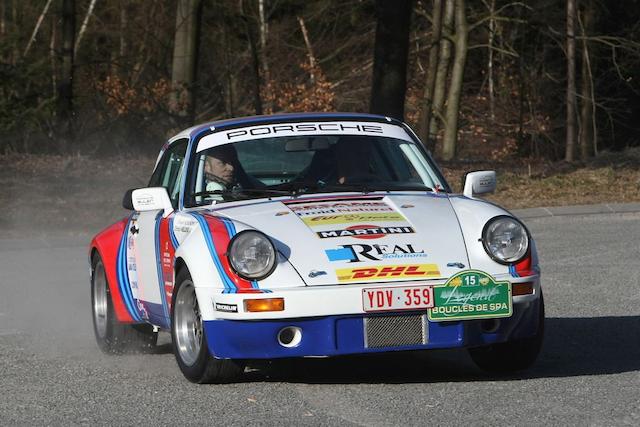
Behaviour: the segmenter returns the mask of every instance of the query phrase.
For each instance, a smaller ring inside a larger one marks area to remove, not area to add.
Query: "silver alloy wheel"
[[[107,285],[104,268],[102,262],[98,262],[95,267],[93,281],[93,314],[96,331],[98,336],[103,339],[106,337],[107,331],[108,300]]]
[[[185,365],[190,366],[196,363],[199,355],[203,339],[203,333],[202,322],[194,287],[192,280],[185,280],[181,285],[175,298],[174,317],[175,338],[176,340],[175,346],[181,359]]]

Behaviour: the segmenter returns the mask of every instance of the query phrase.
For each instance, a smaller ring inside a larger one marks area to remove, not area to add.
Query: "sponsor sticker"
[[[377,239],[382,238],[389,234],[405,234],[414,233],[414,229],[408,226],[392,227],[381,227],[373,225],[355,225],[344,228],[346,229],[338,229],[321,231],[317,232],[318,237],[322,239],[340,237],[353,237],[359,239]]]
[[[383,202],[374,201],[361,202],[358,201],[354,202],[315,203],[304,205],[296,205],[290,206],[290,209],[298,215],[302,217],[323,215],[347,213],[380,212],[394,212],[392,208]]]
[[[498,282],[490,275],[481,271],[473,270],[467,270],[452,276],[444,285],[434,287],[434,307],[429,310],[428,315],[429,321],[447,321],[507,317],[512,316],[512,306],[511,283],[507,281]]]
[[[215,303],[215,307],[216,311],[224,312],[237,313],[238,309],[236,304]]]
[[[202,138],[199,143],[196,151],[200,152],[209,148],[224,144],[245,141],[277,137],[328,135],[348,135],[381,136],[410,141],[412,140],[402,127],[393,124],[373,122],[341,121],[331,121],[329,122],[305,122],[271,123],[217,131]]]
[[[328,224],[337,224],[374,221],[405,221],[405,218],[399,212],[387,212],[377,213],[372,213],[350,214],[330,215],[326,215],[310,217],[303,217],[302,219],[305,224],[311,227]]]
[[[417,279],[421,278],[440,277],[439,267],[435,264],[411,264],[409,265],[368,266],[364,267],[348,268],[336,269],[336,273],[339,283],[345,283],[359,281],[378,281],[399,278],[412,278]]]
[[[423,258],[427,256],[424,251],[414,248],[413,244],[397,244],[393,245],[377,244],[367,245],[369,244],[348,244],[336,249],[324,250],[330,262],[331,261],[345,261],[353,263],[367,261],[379,261],[389,259],[398,259]]]

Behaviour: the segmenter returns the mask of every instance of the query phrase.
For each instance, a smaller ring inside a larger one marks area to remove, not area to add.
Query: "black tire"
[[[193,282],[187,268],[181,268],[176,277],[176,283],[173,293],[173,301],[171,309],[171,330],[173,351],[178,365],[182,373],[189,381],[200,384],[233,382],[241,377],[244,371],[244,362],[239,360],[221,359],[216,359],[210,355],[206,336],[195,297]],[[193,316],[193,334],[190,333],[189,323],[187,319],[188,316]]]
[[[536,360],[541,349],[544,336],[544,321],[545,317],[544,300],[542,293],[540,297],[538,316],[538,329],[535,335],[531,337],[483,347],[473,348],[468,350],[471,357],[475,364],[481,369],[489,373],[506,375],[529,368]]]
[[[92,315],[95,338],[100,349],[107,354],[112,354],[136,352],[150,352],[155,349],[158,333],[153,331],[152,325],[146,324],[124,324],[119,322],[116,317],[106,275],[104,270],[104,266],[100,256],[97,254],[92,257],[91,282],[91,297]]]

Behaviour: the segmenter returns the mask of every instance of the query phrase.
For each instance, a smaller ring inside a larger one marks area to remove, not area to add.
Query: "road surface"
[[[0,241],[0,425],[83,424],[131,425],[156,423],[180,425],[196,424],[289,425],[416,425],[467,424],[640,425],[640,213],[535,218],[526,221],[537,241],[543,268],[543,285],[547,307],[546,340],[537,365],[518,377],[493,379],[478,372],[464,351],[419,352],[377,356],[256,364],[238,384],[197,386],[184,380],[173,358],[167,334],[161,335],[161,344],[156,354],[111,356],[101,354],[94,342],[90,313],[89,274],[85,250],[90,236],[35,236]]]

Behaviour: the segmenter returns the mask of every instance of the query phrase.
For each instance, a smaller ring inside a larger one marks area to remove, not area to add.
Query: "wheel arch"
[[[90,243],[89,256],[90,271],[93,275],[93,260],[95,256],[99,256],[103,264],[109,289],[117,320],[123,323],[135,323],[124,302],[122,294],[119,287],[117,268],[118,251],[124,235],[128,218],[125,218],[120,221],[108,227],[96,235]]]

